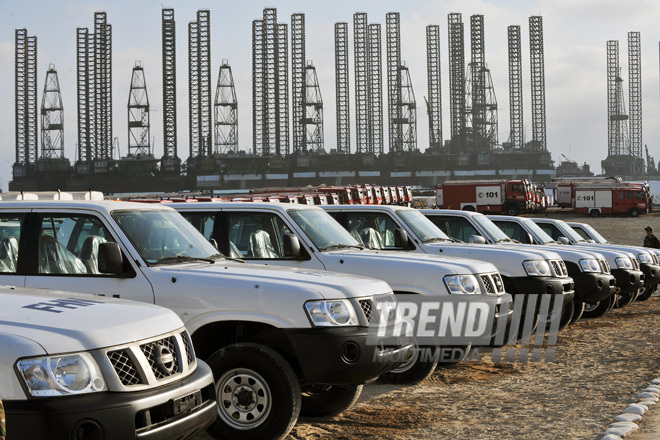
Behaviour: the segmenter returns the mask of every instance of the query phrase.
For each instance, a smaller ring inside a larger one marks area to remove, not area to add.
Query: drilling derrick
[[[509,90],[510,112],[510,148],[518,150],[522,148],[524,144],[523,133],[523,111],[522,88],[522,67],[520,26],[508,26],[508,51],[509,73]]]
[[[348,23],[343,22],[339,23],[335,23],[335,78],[336,100],[336,119],[337,141],[337,152],[350,154],[351,150],[350,135],[349,82]]]
[[[639,32],[628,32],[628,47],[629,95],[629,126],[630,154],[636,158],[643,158],[642,139],[642,86],[641,63],[641,38]]]
[[[440,29],[438,25],[428,25],[426,29],[427,57],[427,79],[428,95],[427,106],[429,133],[429,145],[431,149],[436,150],[440,149],[443,143],[442,122],[441,86],[440,41]]]
[[[48,71],[47,71],[41,106],[41,159],[64,159],[64,128],[63,105],[57,72],[51,64]]]
[[[386,13],[386,40],[388,95],[388,122],[389,148],[391,152],[399,152],[403,151],[403,132],[402,97],[400,69],[401,65],[400,26],[400,17],[399,13]]]
[[[220,67],[215,99],[215,115],[214,119],[215,129],[215,153],[238,153],[238,132],[237,101],[232,72],[227,60],[222,60],[222,66]]]
[[[531,82],[532,131],[532,137],[531,146],[535,150],[547,151],[546,126],[545,74],[544,73],[544,56],[543,33],[542,16],[533,16],[529,18],[530,48]]]
[[[141,158],[152,157],[150,141],[150,130],[149,103],[143,67],[137,61],[135,67],[133,68],[128,102],[128,157],[137,157]]]
[[[462,152],[465,148],[466,107],[465,96],[465,65],[464,42],[464,29],[461,13],[449,13],[448,19],[449,73],[450,101],[451,140],[453,152]]]
[[[37,131],[37,88],[36,81],[37,75],[36,71],[37,59],[37,40],[35,36],[27,36],[27,29],[15,29],[15,135],[16,139],[15,152],[15,162],[13,166],[13,178],[21,178],[26,176],[37,159],[38,142]]]
[[[306,151],[307,147],[305,143],[305,128],[303,120],[306,106],[305,101],[305,66],[306,62],[305,45],[305,18],[304,14],[293,14],[291,17],[291,71],[292,93],[292,126],[293,148],[294,153],[298,153]]]
[[[168,174],[179,175],[181,166],[180,160],[178,156],[177,137],[177,120],[176,79],[176,47],[175,30],[174,9],[162,9],[162,78],[163,100],[163,132],[164,152],[161,162],[161,171]]]
[[[355,101],[356,123],[356,137],[357,153],[366,153],[372,150],[373,145],[369,141],[369,96],[368,89],[369,85],[368,80],[368,58],[369,52],[367,28],[367,13],[355,13],[353,18],[354,32],[354,59],[355,81]]]
[[[95,142],[95,158],[99,162],[95,165],[96,171],[110,171],[108,161],[113,159],[113,133],[112,100],[112,30],[111,25],[107,23],[107,16],[105,12],[95,12],[94,17],[94,35],[93,42],[94,46],[93,53],[94,73],[93,88],[94,92]]]
[[[305,134],[305,139],[304,143],[305,147],[313,151],[324,152],[323,125],[323,102],[316,72],[317,71],[310,60],[305,68],[305,116],[304,120]]]
[[[466,86],[466,117],[467,125],[472,127],[472,134],[471,151],[478,153],[490,152],[497,143],[497,104],[490,74],[485,62],[485,44],[483,15],[472,15],[471,20],[471,61],[469,65]]]
[[[384,144],[382,82],[382,57],[381,24],[368,24],[368,35],[369,43],[368,50],[369,54],[368,61],[368,81],[369,107],[368,112],[369,130],[368,153],[379,155],[383,153]]]
[[[401,109],[397,112],[401,114],[401,119],[400,123],[401,129],[401,151],[417,151],[416,126],[416,102],[411,79],[409,74],[409,70],[405,65],[401,65],[398,70],[397,74],[400,79],[401,89],[401,99],[398,107]]]
[[[189,154],[189,161],[194,158],[212,155],[211,126],[211,75],[210,66],[211,62],[210,45],[210,10],[198,10],[196,22],[190,22],[188,27],[189,33]]]

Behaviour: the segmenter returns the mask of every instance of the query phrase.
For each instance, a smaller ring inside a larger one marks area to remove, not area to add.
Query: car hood
[[[113,346],[160,335],[183,327],[183,323],[176,314],[167,309],[153,305],[118,299],[82,294],[41,289],[16,288],[0,285],[0,332],[30,339],[42,346],[47,353],[73,352]]]

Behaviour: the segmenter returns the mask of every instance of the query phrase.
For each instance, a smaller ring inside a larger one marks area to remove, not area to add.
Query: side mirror
[[[562,236],[560,237],[558,237],[557,241],[561,244],[567,245],[571,243],[570,242],[566,237]]]
[[[484,237],[480,235],[471,235],[469,238],[469,243],[474,244],[485,244],[486,242]]]
[[[301,247],[297,236],[293,234],[284,234],[283,239],[283,249],[285,258],[299,258],[301,254]]]
[[[119,245],[114,242],[107,242],[99,244],[98,257],[98,268],[100,273],[119,274],[123,272],[123,257]]]
[[[394,246],[398,248],[400,248],[407,249],[409,242],[409,240],[407,236],[407,232],[403,229],[401,228],[397,228],[394,232]]]

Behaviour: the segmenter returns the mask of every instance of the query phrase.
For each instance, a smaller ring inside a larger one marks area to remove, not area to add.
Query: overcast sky
[[[252,1],[138,1],[114,0],[105,2],[71,1],[0,0],[0,152],[0,187],[6,191],[15,157],[14,75],[15,29],[26,28],[29,35],[38,37],[38,103],[40,107],[46,72],[54,63],[60,81],[65,115],[65,156],[74,164],[76,156],[76,27],[88,27],[92,33],[94,12],[105,11],[113,30],[113,81],[114,135],[118,138],[120,155],[128,154],[127,107],[132,70],[137,60],[144,68],[151,111],[151,132],[155,157],[163,156],[162,125],[161,10],[174,7],[177,45],[178,153],[182,161],[188,157],[187,23],[195,21],[197,9],[211,10],[211,62],[213,95],[222,59],[227,59],[232,68],[238,99],[240,149],[251,151],[251,22],[261,18],[265,7],[277,7],[278,23],[290,23],[291,14],[304,12],[306,23],[306,57],[315,64],[324,103],[324,135],[326,151],[336,144],[334,70],[334,22],[349,22],[350,86],[351,104],[354,98],[353,39],[352,17],[355,12],[367,12],[369,23],[384,23],[387,12],[400,12],[402,59],[409,68],[417,103],[417,144],[422,151],[428,147],[428,130],[424,99],[427,94],[425,27],[430,24],[440,25],[443,105],[443,132],[446,140],[449,131],[447,15],[453,12],[462,13],[466,36],[466,63],[469,59],[469,24],[471,14],[484,15],[486,62],[491,72],[499,108],[499,141],[506,141],[509,136],[507,25],[520,25],[522,37],[524,97],[524,123],[526,140],[531,139],[531,109],[529,79],[529,16],[543,16],[547,121],[547,145],[557,165],[565,156],[580,163],[587,162],[597,174],[601,172],[600,161],[607,156],[606,45],[607,40],[619,40],[620,58],[627,102],[628,67],[627,58],[627,36],[630,31],[641,31],[642,53],[643,141],[657,162],[660,157],[660,103],[658,53],[660,2],[653,0],[562,0],[544,1],[414,0],[404,1],[362,0],[303,1],[295,0],[271,0],[267,3]],[[352,150],[355,146],[354,110],[351,110]]]

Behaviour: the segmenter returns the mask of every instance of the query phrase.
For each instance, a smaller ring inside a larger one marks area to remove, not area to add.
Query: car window
[[[522,243],[530,244],[529,236],[525,230],[521,226],[516,223],[509,222],[505,221],[498,221],[494,220],[493,222],[509,237]]]
[[[11,214],[4,214],[0,216],[0,273],[16,273],[19,251],[19,243],[24,217],[23,215]]]
[[[464,242],[469,242],[470,236],[473,235],[480,235],[479,233],[470,222],[465,219],[461,218],[447,218],[448,230],[449,230],[448,235]]]
[[[277,259],[284,258],[283,243],[283,236],[292,232],[278,215],[270,213],[254,213],[226,212],[230,246],[232,257],[237,251],[241,258],[248,259]]]
[[[41,215],[38,251],[39,262],[38,273],[49,274],[103,275],[98,271],[98,251],[100,244],[109,241],[114,241],[111,237],[108,230],[98,218],[87,215]]]
[[[564,236],[560,231],[555,225],[549,224],[540,223],[539,226],[542,230],[552,237],[553,240],[558,240],[558,238]]]

